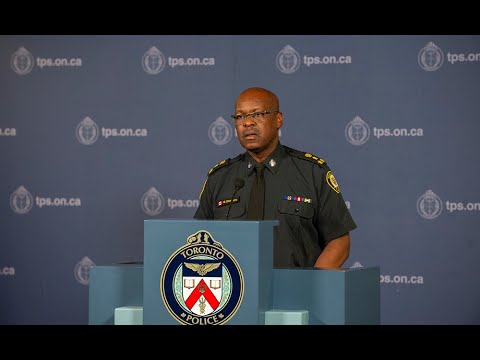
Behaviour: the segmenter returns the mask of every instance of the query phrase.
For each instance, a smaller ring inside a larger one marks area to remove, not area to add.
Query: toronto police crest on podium
[[[178,249],[168,260],[162,272],[160,282],[160,291],[166,307],[172,316],[179,322],[183,324],[200,325],[215,325],[224,324],[234,316],[241,304],[244,292],[244,278],[240,266],[232,254],[225,249],[221,243],[216,241],[208,231],[201,230],[188,237],[186,245]]]

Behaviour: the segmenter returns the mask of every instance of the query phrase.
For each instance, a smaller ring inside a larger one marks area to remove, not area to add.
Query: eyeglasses
[[[247,117],[249,117],[254,121],[258,122],[263,120],[265,115],[272,114],[280,111],[271,110],[273,111],[261,111],[244,114],[241,114],[231,115],[231,117],[234,121],[236,125],[239,125],[244,124],[245,120],[246,122]]]

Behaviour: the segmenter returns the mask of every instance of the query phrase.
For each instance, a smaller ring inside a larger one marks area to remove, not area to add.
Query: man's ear
[[[283,114],[280,112],[278,112],[276,117],[277,125],[277,129],[280,129],[282,127],[283,123]]]

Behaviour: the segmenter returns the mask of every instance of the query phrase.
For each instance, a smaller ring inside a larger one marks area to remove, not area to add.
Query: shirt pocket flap
[[[286,201],[284,200],[279,203],[278,207],[278,211],[283,214],[293,215],[300,216],[304,218],[312,218],[314,214],[313,206],[309,203],[298,202],[294,201]]]

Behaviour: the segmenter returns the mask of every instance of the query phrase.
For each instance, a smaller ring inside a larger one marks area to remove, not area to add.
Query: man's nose
[[[249,126],[256,125],[256,122],[250,117],[252,116],[247,116],[244,121],[243,127],[244,126]]]

